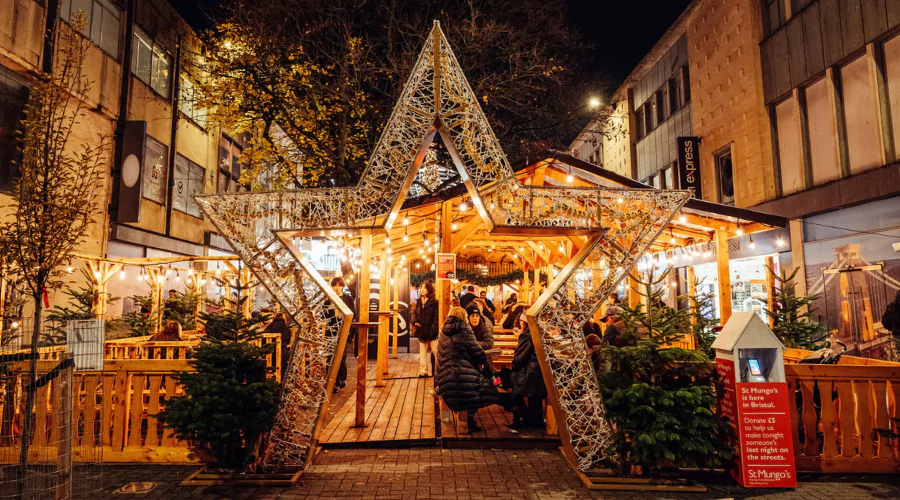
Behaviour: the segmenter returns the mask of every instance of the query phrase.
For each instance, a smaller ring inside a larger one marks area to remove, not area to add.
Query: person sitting
[[[600,320],[601,323],[606,325],[602,338],[610,345],[616,347],[625,347],[634,343],[623,336],[624,320],[620,317],[623,310],[618,301],[618,294],[612,292],[609,297],[606,313]]]
[[[503,317],[501,322],[502,328],[509,330],[513,329],[519,324],[519,320],[521,316],[527,308],[527,304],[523,303],[517,303],[511,307],[505,316]]]
[[[467,320],[467,313],[463,308],[454,307],[450,311],[441,331],[438,343],[438,367],[435,383],[437,387],[436,392],[453,412],[467,411],[468,432],[476,432],[482,429],[475,420],[475,413],[481,408],[500,403],[500,395],[491,382],[493,374],[489,373],[486,354],[477,341],[474,333]]]
[[[480,298],[474,299],[470,305],[477,305],[478,308],[483,320],[490,323],[492,329],[495,321],[492,315],[492,311],[490,311],[486,304],[484,300]]]
[[[170,320],[165,323],[163,330],[151,336],[147,341],[158,342],[181,341],[182,339],[181,335],[182,331],[182,326],[176,321]]]
[[[599,336],[595,334],[588,334],[585,338],[591,362],[594,367],[596,373],[598,374],[605,370],[605,364],[602,355],[602,350],[603,342]]]
[[[512,429],[539,428],[544,428],[543,411],[543,401],[547,394],[543,377],[527,321],[522,317],[518,317],[520,331],[509,378],[511,384],[512,406],[514,418],[513,423],[508,426]]]
[[[485,290],[482,290],[479,295],[479,299],[483,302],[484,306],[483,310],[484,314],[483,315],[491,318],[493,324],[493,315],[495,314],[496,308],[492,300],[488,298]]]
[[[466,310],[468,322],[479,344],[485,351],[493,349],[494,343],[493,328],[491,324],[485,320],[482,312],[477,305],[473,302]]]
[[[470,303],[476,298],[474,285],[469,285],[465,294],[461,295],[459,298],[459,304],[463,309],[467,308]]]
[[[512,293],[506,300],[501,308],[501,312],[505,314],[509,312],[510,308],[514,306],[518,302],[517,293]]]
[[[602,337],[603,333],[603,327],[595,320],[593,316],[589,316],[583,326],[583,333],[585,337],[592,335],[599,337],[597,338]]]

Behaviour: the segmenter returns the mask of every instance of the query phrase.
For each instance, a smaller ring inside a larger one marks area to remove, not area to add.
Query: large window
[[[18,172],[15,164],[19,158],[19,152],[17,146],[17,132],[20,128],[25,106],[27,102],[29,89],[27,82],[12,71],[0,65],[0,190],[9,190]]]
[[[179,109],[190,119],[202,128],[206,129],[207,121],[207,110],[198,104],[201,94],[198,88],[187,78],[182,75],[180,85]]]
[[[663,123],[669,114],[666,109],[666,86],[662,86],[664,87],[656,92],[655,97],[655,103],[657,114],[657,123]]]
[[[164,49],[136,27],[135,27],[132,61],[132,73],[159,94],[168,99],[170,92],[170,71],[172,63],[171,58]]]
[[[833,109],[829,96],[829,89],[826,79],[821,79],[805,89],[811,165],[813,183],[816,185],[839,178],[840,173],[836,127]]]
[[[166,203],[167,185],[167,169],[168,147],[149,136],[146,136],[145,141],[144,157],[142,177],[142,196],[147,199],[163,205]]]
[[[119,35],[120,31],[120,10],[108,0],[61,0],[59,8],[61,18],[70,23],[77,11],[81,10],[86,13],[87,22],[81,33],[90,38],[97,46],[118,60]]]
[[[681,96],[681,75],[680,72],[667,81],[669,108],[669,115],[680,109],[683,103]]]
[[[841,75],[850,173],[856,173],[882,165],[881,150],[876,117],[876,102],[873,93],[873,87],[870,83],[867,58],[863,55],[841,68]]]
[[[735,201],[734,192],[734,180],[731,149],[730,147],[715,154],[715,160],[718,194],[718,201],[723,204],[734,205]]]
[[[197,164],[178,154],[176,157],[173,202],[173,207],[177,210],[199,218],[201,216],[199,208],[194,199],[195,196],[203,193],[203,185],[205,173],[205,169]]]
[[[802,150],[798,118],[795,108],[796,103],[793,97],[778,104],[775,108],[778,144],[778,154],[781,176],[782,194],[786,195],[804,189],[804,176],[802,168]]]
[[[683,104],[689,103],[691,99],[690,86],[690,81],[689,68],[687,65],[682,68],[681,73],[681,87]]]
[[[241,172],[245,166],[241,162],[242,149],[237,142],[224,135],[220,138],[219,155],[219,164],[217,192],[221,193],[226,192],[236,192],[242,189],[239,182]]]
[[[643,111],[643,108],[638,108],[640,109],[635,110],[635,136],[636,140],[640,140],[646,135],[645,131]]]
[[[885,70],[887,81],[888,94],[890,106],[895,149],[900,147],[900,34],[887,41],[884,45]]]

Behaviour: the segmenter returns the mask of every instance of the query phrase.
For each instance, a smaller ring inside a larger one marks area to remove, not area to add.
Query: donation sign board
[[[736,383],[739,421],[738,437],[740,441],[740,484],[748,488],[796,488],[797,484],[793,445],[789,412],[788,387],[786,383],[774,382],[756,383]]]
[[[456,253],[437,253],[435,258],[436,266],[436,279],[441,280],[449,280],[456,279]]]

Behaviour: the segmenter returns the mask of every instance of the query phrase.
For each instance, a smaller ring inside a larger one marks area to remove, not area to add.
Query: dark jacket
[[[512,395],[518,397],[544,397],[547,393],[539,363],[529,329],[527,326],[519,336],[512,363],[512,372],[510,376],[512,383]]]
[[[502,323],[502,328],[507,329],[513,329],[517,327],[519,318],[523,314],[525,310],[525,306],[521,304],[517,304],[510,309]]]
[[[286,349],[290,343],[291,339],[291,332],[289,327],[285,320],[281,319],[273,319],[265,329],[263,333],[277,333],[281,334],[282,344],[282,348]]]
[[[418,302],[416,311],[418,326],[416,331],[416,335],[419,340],[423,342],[427,342],[437,340],[439,333],[439,314],[438,301],[434,298],[430,298],[424,305],[421,297]]]
[[[598,323],[588,319],[583,326],[583,333],[585,337],[592,334],[596,335],[602,338],[603,336],[603,327]]]
[[[490,315],[491,315],[492,317],[496,310],[496,307],[490,298],[485,297],[483,300],[484,300],[485,304],[486,305]]]
[[[896,303],[890,303],[882,317],[882,326],[891,332],[894,337],[900,337],[900,306]]]
[[[481,319],[476,327],[472,327],[473,332],[479,345],[485,350],[489,350],[493,348],[494,344],[493,325],[485,319],[484,314],[478,313]],[[470,315],[474,312],[477,312],[477,308],[474,304],[467,308],[467,314]]]
[[[476,298],[475,293],[467,292],[459,297],[460,307],[465,308]]]
[[[472,410],[500,403],[500,396],[489,379],[485,376],[486,354],[477,342],[473,333],[467,322],[454,316],[449,316],[444,325],[438,343],[438,372],[436,378],[437,392],[452,411]]]
[[[328,335],[337,335],[339,332],[339,328],[332,328],[338,324],[337,315],[334,310],[329,308],[324,312],[324,316],[328,321],[329,328],[325,331]],[[356,318],[355,303],[352,296],[348,293],[341,293],[341,298],[344,303],[354,314],[354,318]]]

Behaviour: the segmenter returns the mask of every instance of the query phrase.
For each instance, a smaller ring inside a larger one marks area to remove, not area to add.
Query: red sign
[[[441,280],[449,280],[456,279],[456,254],[452,253],[436,253],[436,279]]]
[[[721,376],[724,388],[724,394],[720,394],[717,408],[717,412],[721,418],[726,418],[735,430],[735,435],[740,435],[738,428],[736,388],[734,368],[734,362],[726,359],[716,358],[716,366],[717,370]],[[732,471],[740,470],[740,446],[735,446],[734,460],[736,469]]]
[[[748,488],[796,488],[797,484],[792,435],[789,412],[788,388],[786,383],[770,383],[736,383],[739,420],[739,431],[741,463],[741,485]]]

